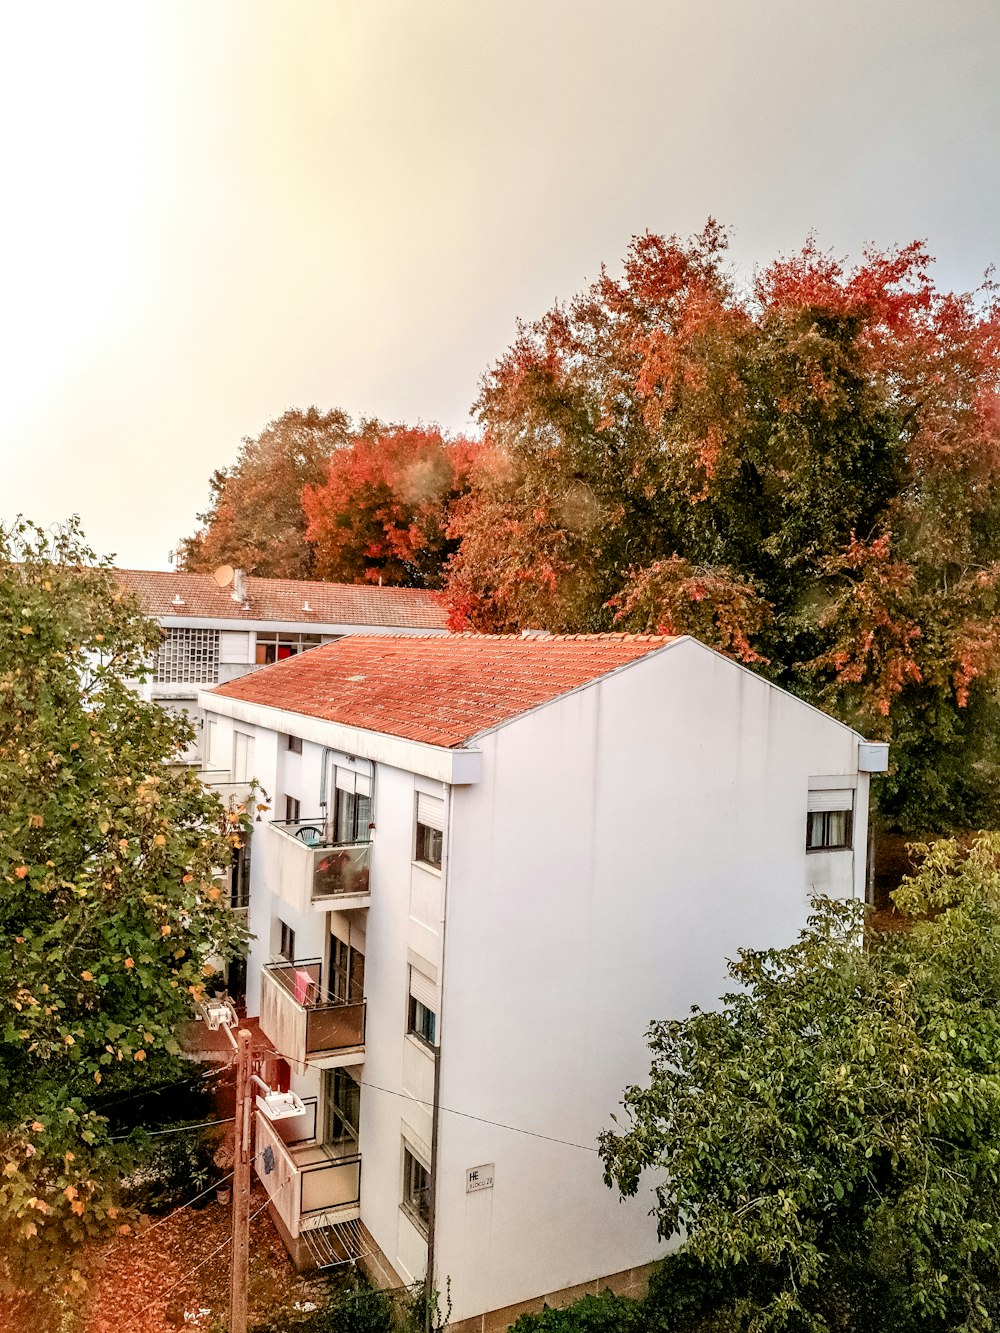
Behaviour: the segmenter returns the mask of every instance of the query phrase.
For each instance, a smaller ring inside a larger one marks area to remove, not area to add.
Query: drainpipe
[[[425,1291],[424,1333],[431,1333],[431,1313],[430,1298],[435,1289],[436,1233],[440,1100],[442,1033],[444,1029],[445,990],[444,981],[451,833],[451,799],[452,789],[450,784],[445,786],[444,803],[445,838],[443,842],[441,871],[442,885],[441,953],[439,976],[440,1002],[438,1041],[434,1056],[434,1078],[432,1119],[427,1262],[424,1287]]]

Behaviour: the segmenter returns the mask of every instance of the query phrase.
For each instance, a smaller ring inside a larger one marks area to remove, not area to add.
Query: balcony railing
[[[325,991],[322,986],[322,964],[319,959],[269,964],[263,968],[260,1015],[260,1027],[277,1051],[302,1071],[310,1061],[325,1065],[359,1063],[364,1055],[366,1004],[360,993],[345,999]]]
[[[258,1111],[256,1118],[256,1137],[255,1152],[256,1170],[275,1208],[293,1238],[313,1226],[325,1224],[327,1214],[334,1214],[333,1220],[356,1216],[360,1200],[361,1156],[354,1152],[339,1156],[335,1146],[315,1142],[291,1144],[283,1137],[283,1126],[270,1121]]]
[[[333,906],[348,907],[367,906],[370,900],[371,842],[338,843],[327,839],[323,817],[311,820],[272,821],[269,827],[267,845],[269,883],[272,890],[301,911],[308,911],[311,905],[324,911]]]

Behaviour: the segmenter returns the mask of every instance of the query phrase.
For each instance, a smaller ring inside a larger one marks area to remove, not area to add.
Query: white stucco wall
[[[741,948],[790,943],[807,916],[810,883],[844,895],[863,895],[868,778],[856,774],[856,735],[688,639],[483,738],[483,782],[454,790],[442,1026],[442,1105],[482,1117],[480,1121],[442,1112],[439,1146],[437,1285],[450,1278],[454,1319],[510,1304],[646,1262],[659,1253],[648,1188],[624,1204],[603,1185],[600,1159],[590,1149],[630,1083],[645,1081],[650,1058],[643,1037],[651,1018],[684,1015],[693,1003],[711,1007],[728,985],[724,962]],[[808,782],[815,774],[858,783],[855,852],[806,855],[805,837]],[[495,1162],[494,1189],[466,1194],[466,1169]],[[481,1123],[484,1119],[533,1131],[544,1139]]]
[[[315,725],[303,720],[303,754],[288,753],[281,732],[248,721],[252,709],[219,699],[217,747],[231,751],[233,726],[255,733],[254,770],[276,807],[256,826],[251,893],[247,1010],[258,1012],[261,965],[274,956],[279,918],[295,929],[298,957],[325,957],[329,929],[363,943],[368,1008],[365,1063],[351,1071],[361,1082],[362,1219],[404,1280],[423,1276],[426,1242],[401,1208],[403,1142],[429,1163],[433,1061],[406,1029],[409,967],[415,962],[434,983],[445,986],[439,1013],[442,1074],[438,1171],[437,1286],[450,1279],[455,1320],[641,1264],[658,1254],[648,1192],[623,1204],[604,1186],[594,1142],[629,1083],[644,1080],[650,1063],[643,1038],[649,1020],[713,1004],[727,986],[725,960],[741,948],[789,943],[806,917],[810,889],[864,896],[867,777],[856,773],[856,735],[688,639],[683,641],[479,739],[483,761],[467,771],[480,780],[451,787],[401,767],[407,747],[360,734],[375,762],[371,907],[347,913],[298,912],[271,894],[266,872],[266,820],[284,815],[282,796],[298,797],[303,817],[317,815],[322,745],[308,738]],[[853,852],[805,854],[809,781],[857,787]],[[444,877],[413,862],[417,790],[446,795],[451,803]],[[496,1168],[494,1189],[466,1194],[466,1169],[491,1162]],[[323,1075],[315,1068],[292,1080],[301,1095],[320,1096]],[[295,733],[294,715],[284,714],[279,725]]]

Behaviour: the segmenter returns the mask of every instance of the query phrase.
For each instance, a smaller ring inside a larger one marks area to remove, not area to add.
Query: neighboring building
[[[646,1079],[650,1058],[643,1036],[651,1019],[714,1005],[729,983],[725,963],[741,948],[786,945],[805,922],[812,893],[864,897],[869,776],[885,763],[885,750],[693,639],[613,636],[349,638],[199,696],[226,754],[245,755],[277,807],[253,837],[247,1009],[290,1066],[291,1087],[307,1101],[307,1117],[274,1123],[257,1115],[257,1168],[290,1251],[302,1263],[360,1252],[382,1283],[411,1282],[429,1270],[438,1290],[450,1283],[453,1329],[494,1333],[521,1311],[604,1286],[637,1291],[659,1252],[647,1191],[623,1203],[604,1184],[595,1142],[628,1085]]]
[[[203,718],[197,707],[197,693],[205,687],[235,679],[261,666],[280,661],[349,633],[445,633],[446,612],[439,594],[423,590],[324,582],[257,578],[226,566],[214,574],[117,569],[120,582],[137,595],[146,614],[159,622],[165,633],[150,680],[142,686],[143,694],[167,708],[189,714],[200,734],[186,759],[219,768],[229,768],[229,762],[217,764],[201,731]]]

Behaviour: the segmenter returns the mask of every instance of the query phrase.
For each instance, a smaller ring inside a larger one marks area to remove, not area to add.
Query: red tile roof
[[[639,659],[672,641],[670,637],[621,635],[539,636],[535,637],[458,635],[437,636],[353,635],[257,671],[214,689],[215,694],[428,744],[450,748],[466,742],[474,736]]]
[[[122,569],[114,571],[121,582],[138,595],[145,613],[156,618],[173,617],[352,625],[415,629],[445,629],[446,611],[439,594],[423,590],[323,582],[246,577],[249,608],[232,598],[232,587],[220,588],[212,574]],[[174,597],[181,597],[183,604],[174,604]],[[306,602],[312,610],[303,610]]]

